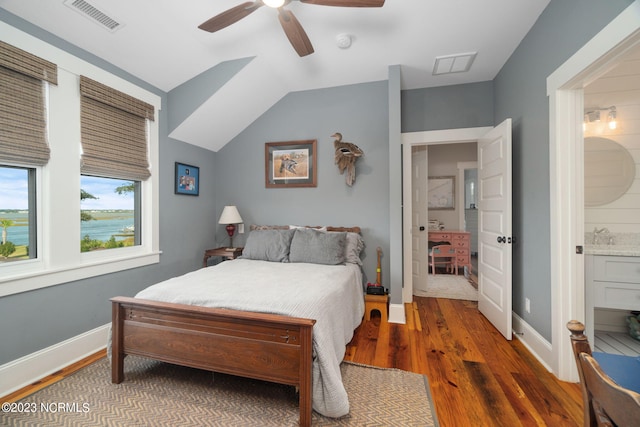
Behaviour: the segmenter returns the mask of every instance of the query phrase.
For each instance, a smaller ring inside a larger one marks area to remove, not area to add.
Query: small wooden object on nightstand
[[[243,249],[242,247],[236,248],[232,248],[220,247],[218,248],[205,250],[203,262],[203,267],[207,267],[207,262],[210,257],[217,256],[222,257],[227,260],[231,260],[235,259],[242,254]]]
[[[365,294],[365,320],[368,321],[371,319],[371,312],[374,310],[378,310],[381,315],[381,322],[388,322],[388,295],[377,295]]]

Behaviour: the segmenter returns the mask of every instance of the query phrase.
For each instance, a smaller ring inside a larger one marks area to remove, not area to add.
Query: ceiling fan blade
[[[328,6],[347,7],[381,7],[385,4],[385,0],[300,0],[300,2],[305,3],[311,4]]]
[[[253,2],[246,2],[225,11],[215,16],[198,26],[202,30],[210,32],[215,32],[228,26],[247,16],[259,8],[264,4],[258,0]]]
[[[314,52],[313,47],[306,33],[299,22],[295,17],[291,11],[280,8],[278,9],[279,15],[279,20],[284,31],[291,44],[301,58]]]

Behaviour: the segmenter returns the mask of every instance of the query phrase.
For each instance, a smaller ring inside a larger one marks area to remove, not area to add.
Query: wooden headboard
[[[353,227],[345,227],[327,226],[326,229],[327,231],[336,232],[350,232],[361,233],[361,228],[357,226]],[[253,224],[250,226],[250,230],[269,229],[290,229],[291,227],[287,225],[281,225],[283,226],[275,225],[257,225]],[[323,228],[323,226],[306,226],[304,227],[318,229]]]

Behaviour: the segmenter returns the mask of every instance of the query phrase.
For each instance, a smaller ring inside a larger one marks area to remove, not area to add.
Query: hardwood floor
[[[381,323],[379,317],[361,323],[347,349],[346,360],[383,367],[392,367],[423,374],[428,377],[438,419],[442,427],[481,426],[582,426],[582,399],[578,385],[559,381],[540,364],[517,339],[509,342],[477,311],[477,303],[468,301],[415,297],[415,303],[406,305],[407,321],[405,325]],[[0,398],[1,402],[18,400],[105,356],[103,351],[8,396]],[[371,401],[376,401],[374,390]]]
[[[358,329],[347,350],[346,360],[383,367],[392,367],[424,374],[428,377],[440,426],[582,426],[582,396],[578,385],[559,381],[540,364],[517,339],[508,342],[477,310],[477,303],[468,301],[415,297],[415,302],[407,305],[407,325],[381,324],[379,318],[363,323]]]

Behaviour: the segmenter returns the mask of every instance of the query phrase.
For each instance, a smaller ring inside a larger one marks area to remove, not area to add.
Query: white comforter
[[[313,409],[327,417],[341,417],[349,412],[348,396],[343,385],[339,366],[344,356],[347,343],[351,340],[354,330],[361,322],[364,311],[361,270],[359,266],[354,264],[332,266],[302,263],[280,263],[243,259],[238,259],[198,270],[154,285],[138,293],[136,297],[146,299],[184,304],[278,314],[315,319],[313,334],[314,361],[313,366]]]

